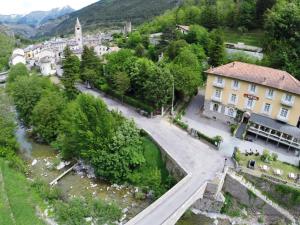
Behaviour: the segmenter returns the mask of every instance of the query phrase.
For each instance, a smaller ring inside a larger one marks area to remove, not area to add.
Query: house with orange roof
[[[204,110],[203,114],[208,117],[228,123],[238,123],[237,138],[243,138],[246,133],[252,133],[256,137],[260,137],[291,149],[300,150],[300,82],[290,74],[285,71],[275,69],[241,62],[233,62],[206,71],[207,77],[205,96]]]

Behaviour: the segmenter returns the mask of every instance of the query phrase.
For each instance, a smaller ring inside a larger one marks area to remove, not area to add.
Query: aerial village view
[[[1,0],[0,15],[0,225],[300,225],[300,0],[71,0],[39,1],[35,0]]]

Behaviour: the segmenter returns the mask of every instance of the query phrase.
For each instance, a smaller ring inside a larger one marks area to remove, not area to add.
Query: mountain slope
[[[72,13],[68,15],[68,18],[63,21],[57,26],[51,30],[48,34],[62,34],[68,32],[72,32],[77,17],[79,18],[85,30],[86,29],[93,29],[99,26],[121,25],[125,20],[131,20],[135,24],[139,24],[156,16],[168,9],[175,7],[181,0],[102,0],[77,11]]]

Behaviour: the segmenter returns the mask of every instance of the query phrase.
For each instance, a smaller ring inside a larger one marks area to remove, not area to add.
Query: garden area
[[[249,167],[249,161],[251,160],[255,161],[255,165],[253,169],[262,173],[265,174],[279,178],[291,182],[295,182],[298,174],[300,174],[300,169],[297,167],[277,160],[278,156],[276,154],[272,154],[267,150],[265,150],[262,155],[254,154],[245,154],[238,151],[235,154],[235,158],[236,160],[239,164],[240,165],[244,167]]]

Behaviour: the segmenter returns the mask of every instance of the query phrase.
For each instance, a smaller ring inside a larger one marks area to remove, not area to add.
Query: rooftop
[[[207,70],[206,73],[232,78],[270,87],[281,90],[300,95],[300,82],[290,74],[288,72],[276,69],[246,63],[238,62],[233,62],[231,63]]]

